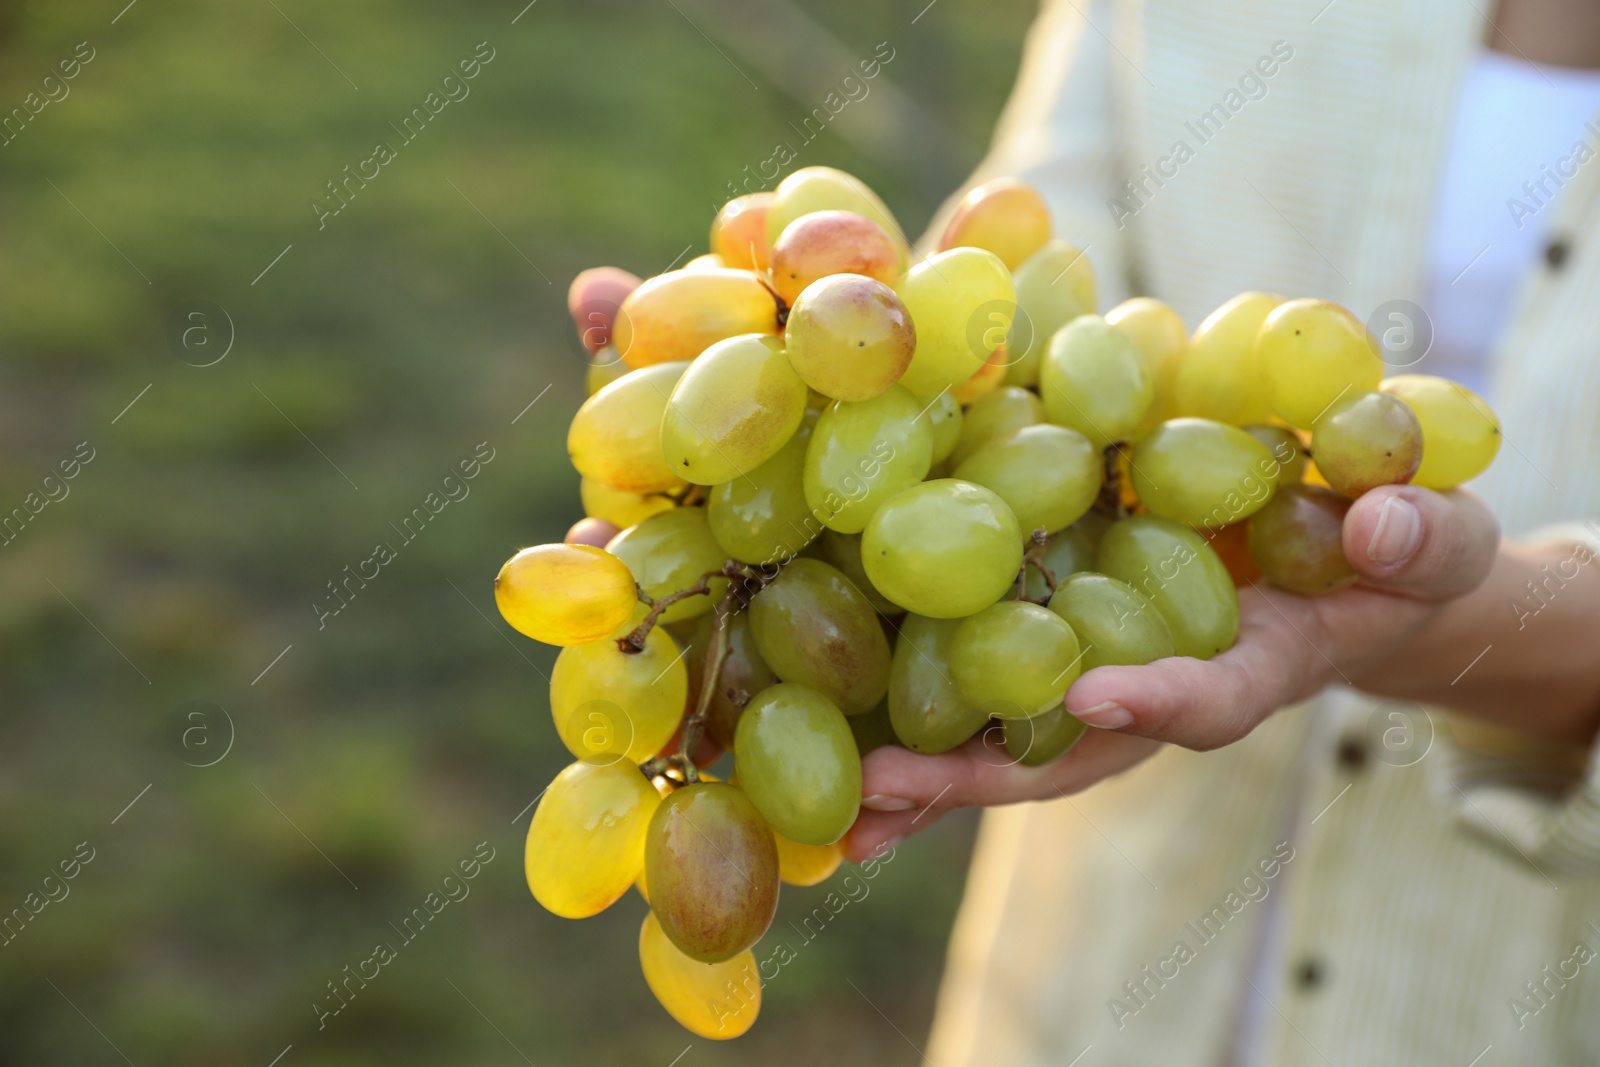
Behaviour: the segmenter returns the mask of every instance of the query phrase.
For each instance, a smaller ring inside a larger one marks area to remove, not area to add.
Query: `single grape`
[[[1022,532],[1011,510],[999,496],[986,488],[954,479],[941,479],[912,487],[887,501],[870,522],[862,538],[862,562],[875,587],[889,600],[908,611],[937,618],[960,618],[974,613],[999,599],[1014,583],[1022,562]]]
[[[909,252],[903,232],[892,214],[877,195],[857,178],[843,171],[823,166],[812,166],[793,171],[777,186],[768,212],[767,229],[769,239],[774,245],[785,229],[797,219],[814,212],[833,210],[853,212],[877,223],[896,243],[902,267]]]
[[[615,490],[590,478],[580,478],[580,500],[587,516],[606,521],[624,529],[654,514],[671,509],[676,506],[671,498],[663,493],[644,494]]]
[[[725,203],[714,218],[710,231],[709,248],[721,257],[726,266],[762,274],[767,271],[771,247],[767,234],[768,211],[775,196],[769,192],[758,192],[734,198]]]
[[[704,963],[682,953],[664,933],[654,913],[648,913],[640,930],[639,951],[642,974],[659,1003],[681,1026],[700,1037],[713,1040],[727,1040],[743,1035],[759,1015],[762,984],[753,952],[747,950],[719,963]]]
[[[1176,415],[1205,418],[1234,425],[1266,421],[1272,413],[1270,398],[1259,370],[1256,343],[1263,321],[1283,300],[1276,295],[1248,291],[1230,299],[1209,315],[1198,327],[1173,375],[1173,407]]]
[[[620,378],[599,391],[580,407],[569,428],[567,446],[572,465],[582,475],[616,491],[643,493],[675,490],[685,483],[670,467],[662,451],[660,428],[672,391],[689,364],[681,362],[660,363]]]
[[[580,760],[606,762],[624,759],[640,762],[659,752],[673,735],[684,712],[689,677],[675,641],[658,626],[649,633],[642,653],[623,653],[613,640],[565,648],[558,657],[551,675],[550,703],[556,730],[569,751]],[[634,617],[642,620],[644,612],[642,604]]]
[[[629,367],[642,368],[661,363],[692,360],[719,340],[750,333],[778,334],[778,302],[757,274],[746,270],[713,268],[672,271],[646,280],[624,300],[612,331],[612,343]]]
[[[1096,500],[1104,480],[1105,467],[1102,455],[1080,432],[1048,424],[1025,427],[1005,437],[990,440],[969,456],[956,468],[955,477],[993,490],[1009,505],[1023,531],[1042,528],[1049,532],[1061,530],[1082,516]]]
[[[1096,283],[1090,259],[1078,247],[1058,239],[1051,239],[1013,272],[1018,310],[1017,321],[1008,338],[1008,362],[1004,384],[1027,387],[1038,385],[1042,358],[1052,336],[1062,327],[1081,315],[1092,314],[1096,311]]]
[[[932,425],[920,414],[923,405],[902,387],[895,386],[868,401],[836,403],[823,412],[816,423],[807,452],[804,473],[805,497],[814,515],[824,526],[846,533],[860,533],[884,501],[922,480],[932,463]]]
[[[775,839],[779,855],[780,879],[784,883],[799,886],[811,886],[819,884],[833,874],[843,862],[843,848],[838,842],[820,846],[797,843],[775,832]]]
[[[669,940],[687,955],[702,962],[713,963],[731,959],[755,944],[771,923],[779,894],[778,859],[773,833],[743,790],[725,783],[705,782],[681,787],[661,801],[649,823],[644,844],[644,858],[652,909]],[[573,863],[584,864],[587,858],[573,857]]]
[[[525,850],[525,875],[533,895],[548,911],[566,918],[584,918],[599,913],[624,894],[637,877],[643,863],[647,830],[662,798],[633,762],[622,761],[610,764],[572,763],[557,775],[540,800],[529,827]]]
[[[1077,744],[1088,730],[1087,724],[1058,707],[1028,718],[1003,720],[1001,724],[1005,748],[1012,759],[1024,766],[1035,767],[1046,765],[1063,755]]]
[[[654,600],[696,585],[704,573],[720,570],[726,558],[709,529],[704,508],[679,508],[652,516],[625,530],[608,547],[609,552],[626,564],[641,589]],[[710,582],[710,595],[688,597],[667,608],[659,618],[668,623],[691,618],[708,612],[727,590],[727,579],[717,577]]]
[[[1146,515],[1121,519],[1105,531],[1097,550],[1097,570],[1131,586],[1154,604],[1172,630],[1175,653],[1205,660],[1230,647],[1238,634],[1239,614],[1237,596],[1228,571],[1204,539],[1191,528],[1158,516]]]
[[[620,527],[606,520],[589,517],[580,520],[571,527],[563,538],[563,543],[602,548],[620,532]]]
[[[1066,691],[1081,672],[1081,648],[1071,626],[1061,616],[1035,604],[1015,600],[997,602],[961,622],[950,642],[949,667],[956,686],[968,701],[999,717],[1031,716],[1059,705]]]
[[[879,224],[860,214],[849,211],[830,210],[813,212],[797,219],[785,228],[773,246],[770,275],[775,291],[788,304],[793,305],[802,292],[819,279],[833,275],[848,274],[875,279],[886,285],[893,282],[900,273],[900,254],[898,246]]]
[[[1343,521],[1352,501],[1331,490],[1312,485],[1287,486],[1277,498],[1248,522],[1248,549],[1265,577],[1275,585],[1294,593],[1309,596],[1325,593],[1354,582],[1357,576],[1345,556],[1342,544]]]
[[[632,368],[622,361],[613,348],[607,346],[593,356],[589,361],[585,379],[586,395],[591,397],[607,385],[631,372]]]
[[[940,253],[916,265],[900,279],[894,288],[916,323],[917,347],[900,383],[922,399],[970,379],[995,349],[1005,342],[1015,313],[1016,298],[1011,276],[999,258],[981,249],[962,247]]]
[[[1422,432],[1423,453],[1420,465],[1412,478],[1414,484],[1437,490],[1449,489],[1472,479],[1486,470],[1497,454],[1501,441],[1500,425],[1494,412],[1480,397],[1453,381],[1428,375],[1402,375],[1383,381],[1382,390],[1405,401],[1416,416]]]
[[[939,241],[940,252],[963,245],[987,250],[998,256],[1009,270],[1015,270],[1042,248],[1051,237],[1052,225],[1049,209],[1041,195],[1033,187],[1013,178],[999,178],[975,187],[964,196],[951,216]]]
[[[800,552],[823,528],[819,519],[813,515],[805,497],[803,477],[805,458],[811,435],[811,429],[803,425],[775,455],[751,471],[711,489],[705,510],[709,528],[725,556],[758,565],[780,562]]]
[[[957,443],[948,455],[952,464],[958,466],[969,456],[991,440],[1002,438],[1024,427],[1044,422],[1046,417],[1044,405],[1032,391],[1017,386],[1004,386],[978,400],[965,413]]]
[[[661,447],[669,467],[684,480],[703,485],[716,485],[744,475],[772,457],[801,425],[806,407],[806,387],[789,362],[782,341],[770,336],[744,335],[715,343],[690,364],[673,389],[660,426]]]
[[[751,633],[762,655],[780,679],[819,690],[847,713],[866,712],[885,695],[892,656],[874,610],[862,593],[840,571],[819,560],[802,558],[791,561],[779,576],[753,599],[750,607]]]
[[[1259,581],[1263,576],[1248,547],[1248,531],[1250,520],[1202,531],[1208,543],[1226,568],[1235,587],[1239,588]]]
[[[1188,347],[1188,333],[1180,316],[1170,305],[1151,297],[1138,297],[1123,302],[1105,313],[1105,321],[1129,336],[1144,358],[1146,368],[1154,385],[1154,399],[1141,425],[1134,433],[1136,437],[1177,414],[1174,385],[1178,368]]]
[[[692,258],[680,269],[688,271],[718,269],[723,269],[726,265],[720,256],[714,253],[708,253]]]
[[[1298,483],[1304,479],[1307,465],[1307,454],[1304,444],[1296,432],[1283,426],[1264,424],[1250,424],[1241,428],[1266,446],[1279,466],[1277,481],[1280,486]]]
[[[785,339],[788,357],[796,372],[810,388],[826,396],[846,401],[865,401],[882,393],[901,379],[916,346],[916,329],[907,310],[893,290],[881,281],[851,273],[835,273],[815,281],[799,293],[787,321]],[[801,219],[797,227],[827,212]]]
[[[1422,430],[1415,415],[1403,400],[1383,391],[1349,394],[1332,405],[1313,427],[1311,449],[1321,473],[1333,489],[1353,499],[1380,485],[1407,483],[1417,471],[1423,452]]]
[[[596,354],[609,345],[613,323],[623,300],[643,282],[638,276],[617,267],[603,266],[580,271],[570,285],[567,296],[567,306],[582,344],[589,353]]]
[[[536,640],[559,646],[581,645],[610,635],[631,618],[637,599],[633,575],[624,559],[588,545],[547,544],[522,549],[502,566],[495,580],[495,599],[502,616],[518,631]]]
[[[1068,622],[1084,646],[1082,668],[1086,671],[1108,665],[1140,665],[1175,655],[1175,644],[1170,626],[1152,603],[1126,583],[1099,573],[1077,573],[1069,576],[1060,584],[1049,602],[1049,608]]]
[[[876,611],[885,615],[897,614],[902,610],[878,592],[867,575],[861,557],[861,534],[842,534],[832,530],[825,530],[817,543],[816,557],[838,569],[857,591],[861,593]]]
[[[1075,572],[1092,570],[1095,564],[1095,545],[1102,530],[1094,529],[1092,539],[1089,524],[1084,521],[1096,518],[1096,513],[1091,512],[1076,523],[1052,536],[1046,546],[1040,560],[1058,584]],[[1027,598],[1035,600],[1048,599],[1052,591],[1035,563],[1028,563],[1025,590]]]
[[[763,692],[752,701],[739,721],[734,748],[740,786],[774,831],[802,844],[827,845],[839,840],[854,822],[861,798],[861,765],[854,738],[843,714],[827,695],[803,685],[782,683]]]
[[[1086,315],[1074,319],[1051,338],[1041,367],[1040,392],[1050,421],[1080,432],[1099,448],[1127,439],[1142,422],[1154,398],[1154,381],[1145,366],[1143,355],[1128,336],[1098,316]]]
[[[931,618],[907,614],[896,643],[888,696],[888,714],[895,735],[909,750],[932,755],[956,748],[982,729],[989,717],[988,712],[965,698],[954,683],[949,666],[949,651],[953,636],[964,620]]]
[[[750,632],[748,610],[729,615],[726,622],[728,649],[721,668],[717,692],[713,694],[708,713],[706,733],[722,750],[732,749],[736,726],[746,702],[779,680],[760,653]],[[689,653],[685,660],[688,679],[688,704],[692,707],[697,704],[714,620],[714,612],[701,617],[695,633],[688,643]]]
[[[1288,424],[1307,430],[1333,403],[1349,394],[1378,389],[1384,368],[1378,346],[1362,323],[1345,309],[1331,302],[1298,298],[1279,305],[1264,320],[1256,344],[1256,361],[1274,412]]]
[[[1265,505],[1275,491],[1281,467],[1266,445],[1247,432],[1227,424],[1199,418],[1177,418],[1161,424],[1134,445],[1130,462],[1132,484],[1140,500],[1152,512],[1192,526],[1218,527],[1245,519]]]
[[[929,421],[933,435],[932,462],[938,463],[950,457],[957,445],[964,426],[964,415],[961,407],[949,391],[938,393],[926,406],[923,417]]]

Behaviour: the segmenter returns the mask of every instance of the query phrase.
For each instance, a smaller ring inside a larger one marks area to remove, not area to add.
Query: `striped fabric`
[[[928,1058],[936,1067],[1266,1064],[1311,1066],[1600,1064],[1600,760],[1563,762],[1512,738],[1343,689],[1279,713],[1238,745],[1205,755],[1176,749],[1073,798],[987,812],[950,953]],[[1030,37],[1019,82],[978,179],[1011,173],[1037,183],[1050,200],[1060,231],[1087,249],[1098,270],[1104,307],[1142,290],[1170,301],[1191,325],[1232,294],[1252,288],[1336,299],[1364,318],[1389,299],[1424,302],[1427,235],[1459,89],[1484,36],[1487,0],[1213,0],[1048,0]],[[1537,221],[1570,250],[1559,267],[1540,265],[1526,281],[1493,374],[1506,447],[1478,486],[1512,535],[1600,513],[1600,161],[1583,168]],[[1568,541],[1594,537],[1595,525],[1552,532]],[[1263,922],[1274,896],[1281,925]]]

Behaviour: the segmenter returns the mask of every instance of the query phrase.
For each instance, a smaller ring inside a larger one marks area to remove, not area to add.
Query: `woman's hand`
[[[1150,756],[1163,741],[1205,751],[1240,740],[1276,709],[1311,696],[1333,681],[1359,685],[1370,676],[1382,675],[1387,688],[1414,694],[1427,692],[1460,672],[1476,649],[1454,660],[1450,649],[1419,641],[1447,603],[1476,589],[1490,572],[1500,542],[1493,515],[1473,495],[1459,490],[1443,494],[1412,486],[1388,486],[1367,493],[1350,507],[1343,527],[1344,551],[1361,578],[1358,584],[1321,597],[1303,598],[1260,584],[1240,590],[1241,623],[1237,644],[1209,661],[1177,656],[1142,666],[1104,666],[1083,675],[1065,695],[1066,709],[1094,729],[1061,759],[1038,769],[1011,763],[1003,749],[979,736],[962,748],[936,756],[921,756],[900,748],[882,747],[864,760],[863,811],[845,841],[851,857],[867,855],[877,844],[923,830],[948,809],[1051,798],[1079,791]]]

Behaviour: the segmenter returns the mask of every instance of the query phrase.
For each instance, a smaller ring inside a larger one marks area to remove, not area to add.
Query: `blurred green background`
[[[581,267],[612,262],[646,276],[702,251],[714,206],[783,141],[807,164],[841,165],[877,187],[913,235],[979,157],[1012,78],[1032,6],[1027,0],[888,3],[697,0],[311,4],[303,0],[35,3],[0,14],[0,114],[12,116],[0,163],[0,516],[13,516],[0,556],[0,913],[23,909],[0,942],[0,1064],[234,1065],[591,1063],[698,1064],[918,1063],[974,824],[956,817],[907,846],[769,988],[753,1033],[728,1045],[690,1038],[655,1004],[638,972],[635,943],[644,905],[632,894],[599,918],[576,924],[547,915],[529,897],[520,868],[527,805],[567,759],[548,720],[544,677],[555,652],[510,632],[493,609],[491,577],[517,546],[556,539],[581,513],[562,441],[583,380],[564,310],[565,284]],[[317,1025],[330,982],[361,961],[483,841],[496,857],[343,1011]],[[315,605],[382,540],[484,441],[495,459],[336,615],[319,622]],[[894,56],[819,136],[805,144],[799,125],[881,41]],[[494,56],[410,144],[391,129],[476,50]],[[321,230],[313,204],[384,139],[397,153]],[[786,889],[778,924],[818,904],[824,891]],[[69,882],[58,865],[94,853]],[[60,464],[93,453],[68,481]]]

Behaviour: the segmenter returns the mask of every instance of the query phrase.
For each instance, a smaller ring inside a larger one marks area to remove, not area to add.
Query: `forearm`
[[[1476,591],[1443,606],[1414,640],[1356,681],[1366,690],[1447,706],[1464,714],[1545,739],[1580,746],[1590,745],[1600,730],[1600,563],[1589,546],[1572,542],[1529,545],[1504,542],[1487,579]]]

